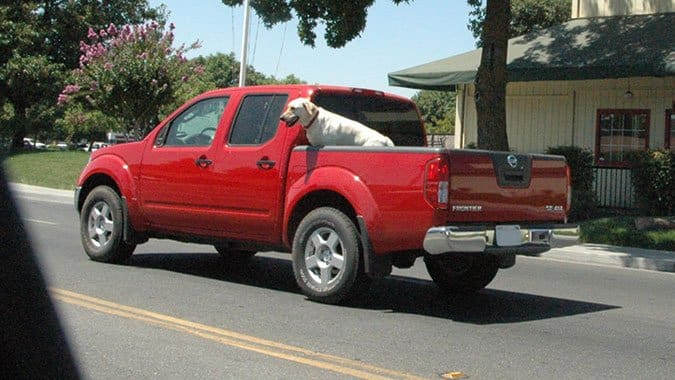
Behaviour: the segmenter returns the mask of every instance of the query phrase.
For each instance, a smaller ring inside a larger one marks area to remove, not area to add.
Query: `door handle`
[[[263,157],[262,159],[257,162],[257,166],[261,169],[265,170],[269,170],[273,168],[275,166],[276,162],[272,160],[270,160],[266,157]]]
[[[196,166],[197,166],[200,168],[205,168],[213,164],[213,161],[209,159],[206,158],[206,156],[200,156],[195,162]]]

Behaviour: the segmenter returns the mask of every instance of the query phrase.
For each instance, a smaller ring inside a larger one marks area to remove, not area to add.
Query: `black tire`
[[[324,207],[311,211],[301,222],[296,232],[293,242],[292,252],[294,276],[303,293],[311,300],[329,304],[338,304],[349,300],[367,290],[370,280],[365,274],[363,270],[362,250],[360,244],[359,232],[353,222],[342,212],[334,208]]]
[[[136,245],[127,243],[123,240],[124,217],[121,198],[114,190],[107,186],[98,186],[89,193],[84,202],[80,217],[80,228],[81,240],[85,251],[90,258],[95,261],[110,263],[123,263],[132,255]]]
[[[256,255],[256,251],[241,250],[239,249],[231,248],[227,245],[214,245],[214,247],[219,254],[225,259],[229,261],[245,261],[251,258]]]
[[[495,277],[499,269],[498,262],[493,257],[467,254],[465,255],[439,256],[441,257],[426,256],[424,260],[428,273],[436,284],[444,291],[450,293],[469,293],[478,291],[486,287]]]

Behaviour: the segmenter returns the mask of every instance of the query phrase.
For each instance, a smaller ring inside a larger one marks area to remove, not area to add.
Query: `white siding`
[[[548,147],[562,145],[572,145],[572,123],[573,114],[572,110],[573,98],[565,82],[553,87],[550,82],[542,82],[537,85],[529,85],[521,83],[515,83],[507,87],[507,132],[509,136],[509,144],[511,149],[517,151],[544,152]]]
[[[649,142],[649,147],[655,149],[664,147],[665,139],[665,112],[672,107],[672,103],[675,99],[675,77],[666,78],[639,78],[577,82],[577,98],[575,116],[579,132],[575,137],[575,145],[595,150],[596,117],[598,109],[645,109],[650,111]],[[625,95],[627,91],[633,92],[633,96],[629,98]]]
[[[572,0],[572,9],[571,18],[601,17],[608,16],[631,15],[662,13],[675,12],[675,0]]]
[[[671,108],[675,97],[675,76],[665,78],[628,78],[604,80],[577,81],[535,82],[510,83],[507,87],[507,128],[510,149],[520,152],[543,152],[549,147],[561,145],[575,145],[595,151],[596,118],[598,109],[650,109],[650,120],[649,143],[650,148],[663,148],[665,133],[665,111]],[[473,99],[474,85],[466,85],[466,97],[462,105],[464,91],[458,91],[457,124],[456,147],[462,147],[469,143],[477,141],[475,103]],[[630,98],[626,98],[625,93],[629,90],[634,95]]]

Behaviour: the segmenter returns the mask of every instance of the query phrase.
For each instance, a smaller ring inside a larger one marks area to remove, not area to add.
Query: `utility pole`
[[[248,43],[249,22],[250,14],[250,0],[244,0],[244,12],[243,29],[242,36],[241,57],[240,68],[239,83],[239,87],[245,86],[246,82],[247,53]]]

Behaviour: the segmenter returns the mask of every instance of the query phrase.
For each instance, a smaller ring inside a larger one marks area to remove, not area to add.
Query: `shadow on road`
[[[514,292],[487,288],[477,293],[466,295],[443,295],[432,282],[397,276],[391,276],[379,281],[370,291],[370,302],[360,301],[352,306],[370,309],[387,309],[397,313],[417,314],[449,319],[454,321],[481,325],[486,324],[514,323],[570,316],[597,312],[620,308],[618,306]]]
[[[585,314],[620,308],[620,306],[602,304],[492,289],[488,288],[472,295],[443,295],[432,281],[393,275],[373,282],[370,290],[360,298],[343,307],[421,315],[480,325],[523,322]],[[291,260],[257,256],[245,261],[227,261],[217,254],[209,254],[180,253],[178,254],[136,254],[131,257],[129,265],[137,267],[158,269],[274,290],[299,294],[301,293],[294,280]]]

